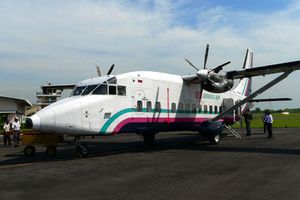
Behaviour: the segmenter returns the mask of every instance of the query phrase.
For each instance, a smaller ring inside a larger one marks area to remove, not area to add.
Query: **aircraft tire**
[[[52,156],[56,155],[57,151],[56,146],[48,146],[46,149],[46,153],[48,156]]]
[[[33,156],[34,155],[36,151],[34,146],[30,145],[29,145],[25,147],[24,150],[24,154],[27,156]]]
[[[150,145],[154,143],[155,138],[155,134],[153,133],[144,133],[143,136],[144,143],[147,145]]]
[[[88,153],[88,146],[86,144],[82,144],[78,146],[76,146],[76,150],[78,157],[82,158],[83,157],[87,157]]]
[[[210,144],[214,145],[219,144],[220,140],[220,138],[221,138],[219,134],[215,134],[217,135],[213,135],[208,138]]]

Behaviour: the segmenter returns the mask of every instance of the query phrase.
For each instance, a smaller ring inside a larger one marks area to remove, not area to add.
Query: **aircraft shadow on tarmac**
[[[176,137],[159,139],[156,140],[155,144],[146,147],[142,141],[118,142],[105,141],[101,142],[83,142],[88,145],[89,153],[88,157],[97,157],[113,155],[118,154],[128,153],[153,152],[176,149],[179,150],[203,151],[210,152],[225,152],[248,153],[280,154],[293,155],[300,155],[300,149],[290,149],[266,147],[267,148],[255,147],[240,147],[239,145],[235,146],[234,143],[226,144],[226,147],[222,143],[218,145],[210,145],[201,136],[195,135],[191,135],[187,134],[187,136]],[[41,162],[64,161],[76,159],[75,155],[75,151],[73,145],[69,144],[64,144],[58,147],[57,155],[50,157],[45,154],[45,152],[37,152],[36,155],[30,157],[23,154],[23,150],[10,154],[4,155],[4,159],[0,160],[0,166],[7,165],[13,165],[30,163],[37,162]],[[259,139],[263,138],[251,138],[251,140]]]

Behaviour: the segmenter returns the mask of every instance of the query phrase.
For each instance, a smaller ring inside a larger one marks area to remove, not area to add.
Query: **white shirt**
[[[5,132],[9,132],[10,130],[10,124],[6,124],[6,122],[3,127],[3,128]]]
[[[14,131],[20,131],[20,123],[18,122],[13,122],[12,127]]]
[[[273,118],[271,114],[267,115],[265,117],[265,122],[268,123],[273,123]]]

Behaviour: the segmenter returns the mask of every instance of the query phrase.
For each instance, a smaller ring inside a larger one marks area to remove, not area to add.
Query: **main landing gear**
[[[142,134],[144,142],[146,145],[152,145],[154,143],[155,139],[155,133],[144,133]]]

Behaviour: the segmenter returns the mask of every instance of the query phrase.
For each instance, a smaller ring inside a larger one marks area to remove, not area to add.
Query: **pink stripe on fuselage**
[[[178,123],[176,122],[183,123],[198,123],[203,122],[209,120],[209,118],[127,118],[119,123],[115,128],[113,132],[116,133],[118,133],[121,129],[123,127],[127,124],[132,123],[168,123]]]

